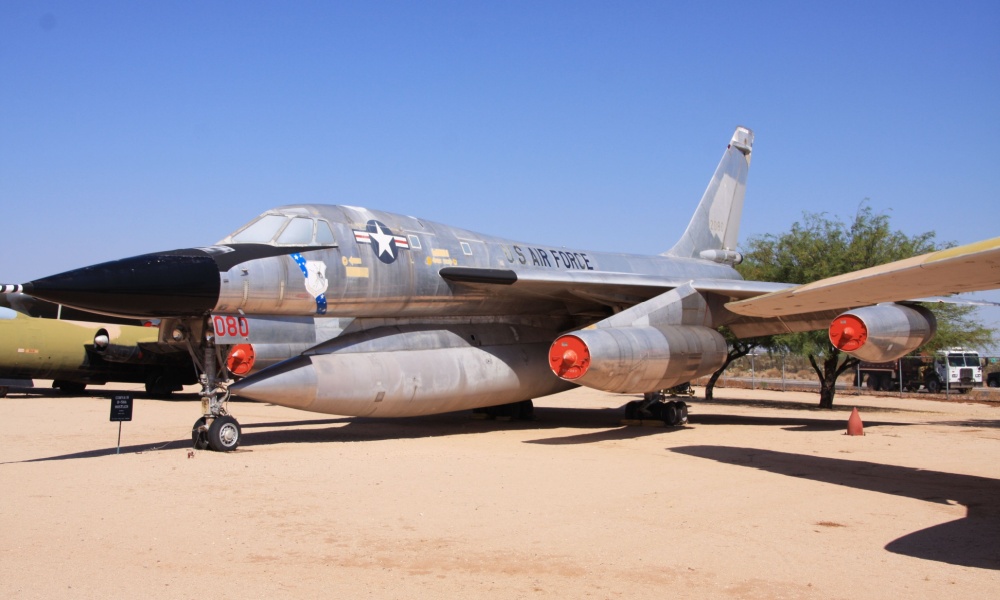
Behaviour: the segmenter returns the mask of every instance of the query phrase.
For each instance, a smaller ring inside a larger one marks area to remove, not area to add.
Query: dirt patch
[[[13,393],[0,401],[0,529],[0,595],[7,598],[74,597],[348,597],[645,598],[877,598],[904,593],[909,598],[988,597],[1000,588],[1000,464],[1000,428],[994,406],[897,397],[839,396],[833,412],[814,409],[815,394],[726,388],[711,404],[692,397],[688,427],[622,427],[624,397],[579,389],[536,401],[536,421],[478,421],[463,413],[399,420],[349,419],[248,402],[230,406],[245,428],[243,451],[227,454],[190,450],[190,428],[198,413],[197,402],[137,399],[132,421],[123,424],[121,454],[115,454],[118,425],[108,421],[110,401],[103,396],[70,398]],[[845,436],[847,416],[856,404],[866,425],[864,437]]]

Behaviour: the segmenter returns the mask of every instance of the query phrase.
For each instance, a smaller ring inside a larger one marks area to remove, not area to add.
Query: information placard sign
[[[133,403],[133,396],[130,394],[117,394],[112,396],[110,417],[110,421],[115,422],[128,421],[132,421]]]

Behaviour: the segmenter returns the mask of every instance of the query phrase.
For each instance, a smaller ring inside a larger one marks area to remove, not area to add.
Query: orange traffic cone
[[[861,436],[865,435],[863,429],[863,424],[857,408],[854,407],[848,421],[846,434],[853,436]]]

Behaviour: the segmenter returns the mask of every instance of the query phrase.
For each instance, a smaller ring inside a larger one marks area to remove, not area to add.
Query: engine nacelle
[[[646,326],[604,327],[578,331],[559,337],[551,346],[549,352],[549,366],[555,374],[563,379],[581,385],[614,393],[644,393],[668,388],[714,372],[724,364],[728,350],[726,340],[716,331],[705,326],[672,325],[657,327]]]
[[[892,361],[902,357],[931,339],[936,331],[936,319],[931,311],[923,307],[894,304],[879,304],[879,305],[860,308],[842,314],[834,320],[829,329],[830,341],[834,346],[850,355],[865,361],[876,362]]]

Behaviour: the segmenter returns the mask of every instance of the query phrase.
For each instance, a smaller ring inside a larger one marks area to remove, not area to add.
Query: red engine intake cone
[[[238,344],[233,347],[228,355],[226,363],[227,367],[232,374],[238,376],[243,376],[247,374],[252,370],[255,360],[255,353],[251,344]]]
[[[853,315],[849,314],[837,318],[831,325],[829,329],[829,336],[832,344],[839,349],[846,352],[852,352],[864,345],[868,337],[868,332],[864,322]]]
[[[584,375],[590,366],[591,359],[589,350],[585,343],[575,336],[565,335],[554,341],[550,348],[549,355],[550,368],[558,376],[565,379],[576,379]]]

